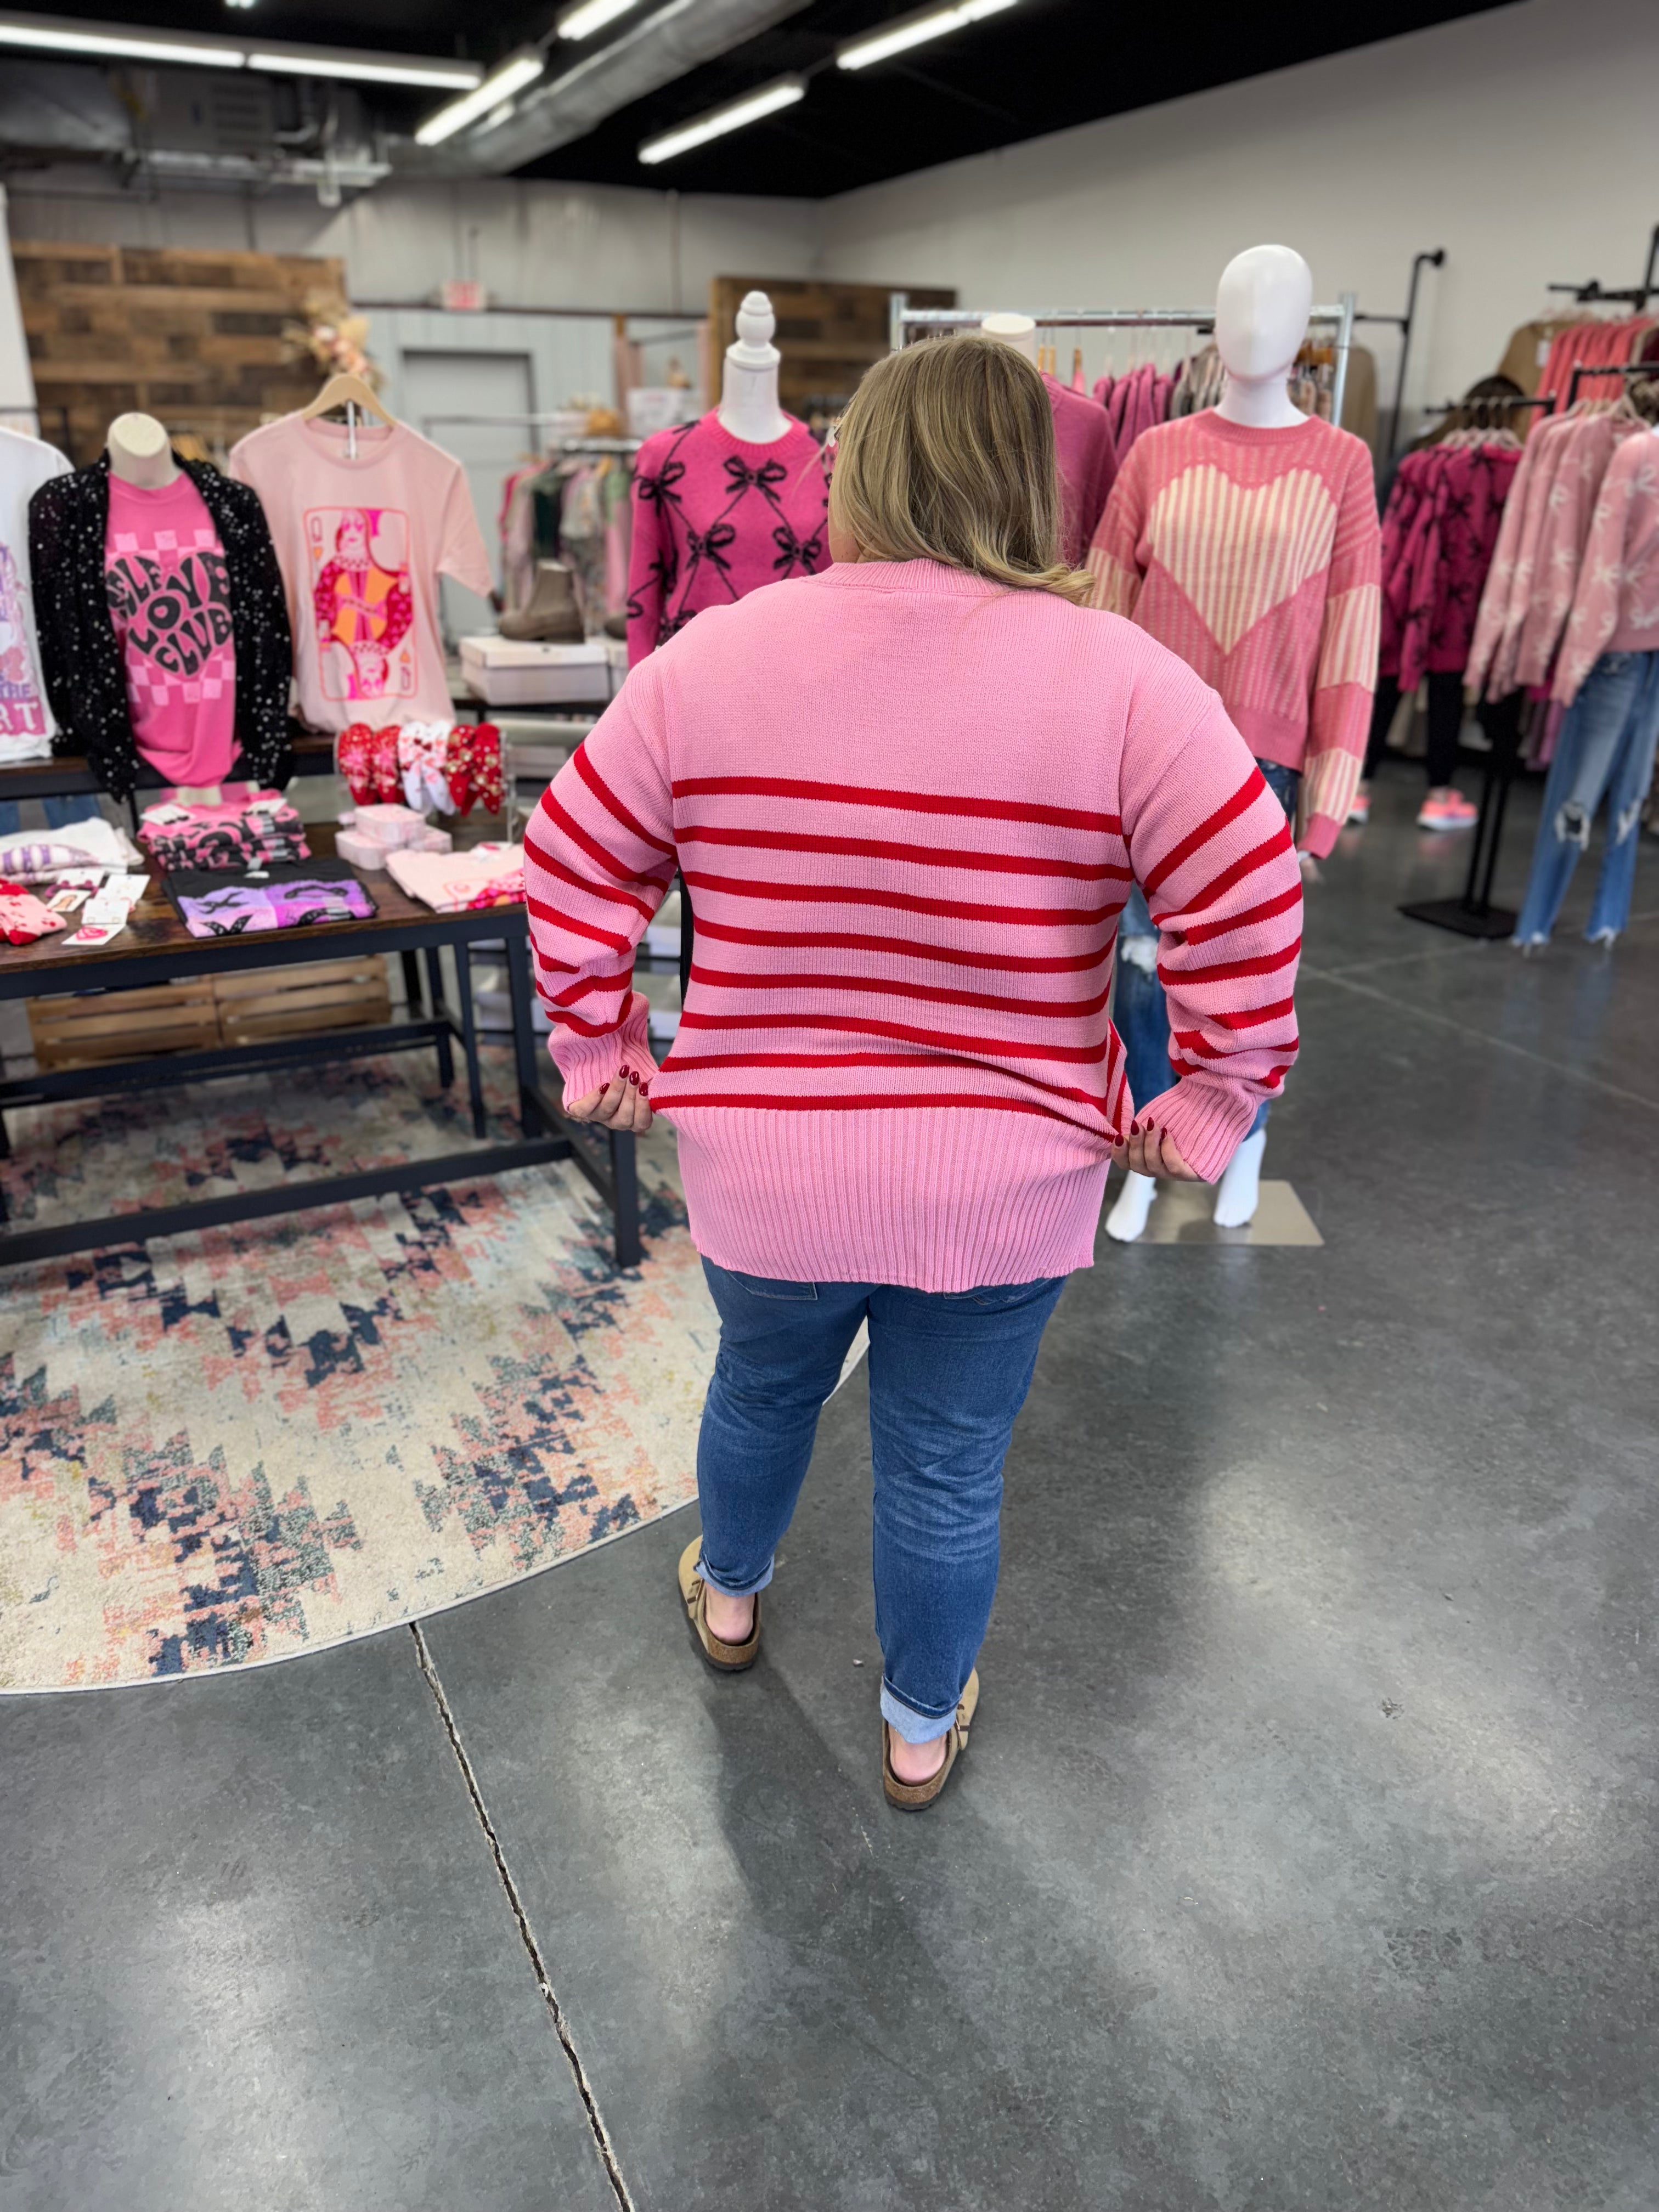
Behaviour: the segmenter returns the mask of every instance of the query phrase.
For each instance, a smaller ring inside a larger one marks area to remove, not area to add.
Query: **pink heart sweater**
[[[641,663],[544,797],[525,836],[525,879],[539,995],[555,1023],[550,1047],[574,1102],[630,1070],[674,1127],[694,1237],[720,1265],[776,1279],[880,1282],[944,1291],[1042,1278],[1089,1264],[1112,1142],[1136,1114],[1108,1010],[1118,918],[1137,879],[1159,926],[1175,1082],[1138,1111],[1168,1129],[1194,1170],[1213,1180],[1297,1054],[1292,989],[1301,941],[1301,879],[1284,814],[1214,694],[1170,653],[1129,624],[1037,591],[1002,589],[947,566],[919,562],[841,566],[709,609]],[[653,1067],[633,954],[679,866],[696,913],[696,956],[678,1039],[660,1072]]]
[[[1175,652],[1216,690],[1254,756],[1302,773],[1302,843],[1318,857],[1331,851],[1356,793],[1367,741],[1378,656],[1380,536],[1370,453],[1359,439],[1315,417],[1284,429],[1235,426],[1212,410],[1159,425],[1138,438],[1123,463],[1089,554],[1099,606],[1127,616]]]

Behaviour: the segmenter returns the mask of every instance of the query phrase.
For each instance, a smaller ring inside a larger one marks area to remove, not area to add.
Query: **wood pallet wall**
[[[769,295],[777,320],[774,341],[781,356],[780,396],[784,409],[805,420],[831,418],[843,408],[866,370],[890,349],[890,290],[902,288],[832,282],[717,276],[710,286],[711,350],[714,358],[714,394],[719,398],[720,359],[736,336],[736,312],[747,291],[757,289]],[[953,307],[958,302],[956,290],[912,287],[908,298],[917,307]]]
[[[316,394],[322,375],[308,356],[295,360],[283,326],[303,320],[307,299],[344,294],[343,265],[338,259],[18,241],[12,247],[44,437],[84,465],[101,453],[109,422],[125,410],[153,414],[174,434],[192,434],[216,457],[267,416],[302,407]]]

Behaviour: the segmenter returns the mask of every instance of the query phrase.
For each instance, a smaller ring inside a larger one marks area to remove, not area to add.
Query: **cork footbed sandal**
[[[945,1761],[936,1774],[921,1784],[905,1784],[894,1773],[890,1758],[891,1732],[888,1723],[883,1720],[883,1786],[887,1802],[895,1808],[909,1812],[923,1810],[932,1805],[941,1793],[960,1753],[965,1750],[981,1689],[976,1668],[971,1674],[959,1700],[956,1718],[945,1738],[947,1747]]]
[[[758,1654],[761,1625],[761,1599],[757,1594],[750,1636],[743,1644],[729,1644],[714,1637],[708,1627],[706,1615],[706,1584],[696,1571],[701,1547],[701,1538],[693,1540],[683,1553],[678,1562],[678,1583],[693,1637],[706,1662],[714,1670],[727,1674],[745,1671],[755,1664]]]

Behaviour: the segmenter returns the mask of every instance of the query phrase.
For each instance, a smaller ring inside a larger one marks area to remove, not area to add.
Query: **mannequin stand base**
[[[1470,906],[1462,897],[1407,903],[1397,909],[1403,915],[1472,939],[1493,940],[1509,938],[1514,932],[1517,918],[1515,911],[1496,907]]]

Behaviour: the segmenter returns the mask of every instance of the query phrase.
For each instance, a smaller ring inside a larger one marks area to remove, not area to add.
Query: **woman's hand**
[[[653,1115],[645,1088],[637,1076],[626,1070],[607,1086],[563,1107],[565,1119],[592,1124],[620,1133],[647,1133],[653,1125]]]
[[[1183,1159],[1170,1132],[1134,1122],[1127,1140],[1112,1146],[1114,1160],[1128,1170],[1148,1176],[1184,1181],[1201,1180]]]

